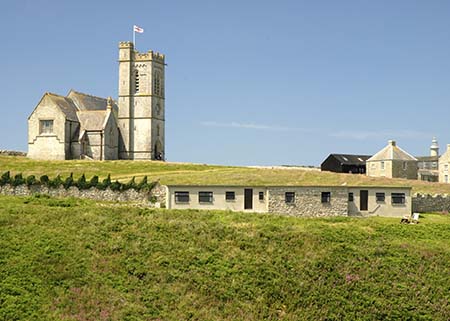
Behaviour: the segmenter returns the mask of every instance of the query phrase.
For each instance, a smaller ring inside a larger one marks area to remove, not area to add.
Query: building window
[[[348,200],[349,202],[353,202],[354,200],[354,194],[355,193],[352,192],[348,193]]]
[[[157,128],[157,131],[156,136],[159,137],[160,135],[160,126],[158,123],[156,130]]]
[[[403,170],[406,170],[407,168],[407,162],[403,162]]]
[[[175,203],[189,203],[189,192],[185,191],[176,191],[175,194]]]
[[[385,193],[376,193],[376,201],[379,202],[385,202]]]
[[[262,201],[264,200],[264,192],[259,192],[259,200]]]
[[[447,183],[448,183],[448,175],[445,175],[444,178],[444,182]]]
[[[135,93],[138,93],[140,88],[138,87],[140,87],[139,72],[138,70],[135,70],[134,76],[135,84]]]
[[[40,120],[40,134],[52,134],[53,132],[53,120]]]
[[[286,192],[285,195],[285,202],[291,204],[289,203],[294,203],[295,201],[295,192]]]
[[[199,199],[199,203],[213,203],[213,192],[199,192],[198,195]]]
[[[381,170],[384,170],[385,168],[385,163],[383,160],[381,163]]]
[[[405,204],[405,194],[403,193],[392,193],[391,196],[392,200],[392,204]]]
[[[444,166],[444,170],[447,171],[448,171],[448,164],[445,164]]]
[[[157,104],[156,107],[156,114],[159,116],[161,112],[161,109],[160,104]]]
[[[330,203],[331,199],[331,192],[322,192],[321,195],[321,202],[324,203]]]
[[[157,95],[161,95],[161,77],[160,72],[155,72],[154,75],[154,94]]]
[[[225,199],[228,201],[234,201],[235,199],[235,192],[233,191],[227,191],[225,195]]]

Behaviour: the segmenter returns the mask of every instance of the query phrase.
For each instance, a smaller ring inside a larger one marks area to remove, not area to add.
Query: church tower
[[[133,42],[119,42],[119,77],[118,110],[118,123],[120,135],[119,154],[120,159],[152,160],[165,158],[165,85],[165,58],[163,54],[151,51],[140,53],[135,50]]]

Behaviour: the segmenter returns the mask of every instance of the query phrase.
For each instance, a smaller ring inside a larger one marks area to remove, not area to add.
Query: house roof
[[[416,157],[418,161],[425,162],[430,162],[437,161],[439,160],[439,156],[418,156]]]
[[[339,161],[342,165],[365,165],[366,160],[370,158],[372,156],[368,155],[362,155],[342,154],[330,154],[329,158],[330,157],[333,157]]]
[[[106,110],[85,110],[77,112],[78,118],[80,122],[80,127],[84,130],[90,131],[94,131],[103,130],[106,118],[110,115],[110,111]]]
[[[43,96],[51,100],[58,108],[65,114],[66,118],[72,121],[78,121],[78,119],[76,113],[76,107],[72,100],[66,97],[51,93],[47,93]]]
[[[373,156],[366,161],[373,161],[392,160],[413,161],[417,161],[417,159],[396,145],[396,141],[391,140],[387,143],[389,144]]]
[[[80,111],[87,110],[106,110],[107,104],[107,99],[86,94],[78,92],[71,90],[67,96],[67,98],[71,99],[75,105]]]

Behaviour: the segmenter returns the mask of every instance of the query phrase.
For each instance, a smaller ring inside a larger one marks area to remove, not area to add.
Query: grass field
[[[345,184],[359,186],[368,185],[411,186],[414,192],[429,193],[433,194],[440,193],[450,193],[450,184],[431,183],[422,181],[398,179],[374,178],[361,175],[341,174],[300,169],[275,169],[219,166],[196,164],[167,163],[152,161],[79,161],[75,160],[67,161],[37,161],[22,157],[0,156],[0,173],[9,170],[14,174],[21,172],[27,175],[45,175],[53,176],[57,175],[68,176],[72,171],[75,176],[85,173],[88,178],[94,175],[105,177],[109,174],[115,179],[125,181],[134,176],[138,178],[147,175],[150,180],[159,180],[163,184],[186,184],[241,185],[258,186],[265,185],[340,185]]]
[[[450,320],[450,215],[424,214],[419,225],[400,225],[398,219],[380,218],[357,219],[353,218],[304,219],[262,214],[161,210],[128,207],[121,205],[70,199],[54,199],[34,196],[25,198],[0,196],[0,320],[307,320]]]

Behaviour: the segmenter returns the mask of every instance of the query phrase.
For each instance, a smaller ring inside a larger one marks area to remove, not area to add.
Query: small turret
[[[433,157],[439,156],[439,147],[438,142],[436,138],[437,137],[433,137],[431,146],[430,147],[430,156],[435,156]]]

